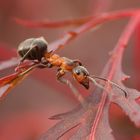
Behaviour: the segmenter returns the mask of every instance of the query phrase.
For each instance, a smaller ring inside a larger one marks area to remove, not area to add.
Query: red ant
[[[58,80],[63,83],[67,84],[76,94],[77,97],[78,95],[78,98],[81,98],[81,97],[74,88],[69,80],[64,79],[63,76],[66,74],[64,73],[70,72],[76,81],[82,85],[87,89],[89,89],[89,84],[91,80],[96,86],[97,86],[103,89],[105,88],[101,85],[102,84],[97,83],[95,79],[102,80],[107,82],[115,86],[124,92],[126,98],[128,93],[117,84],[107,79],[95,76],[90,76],[89,72],[88,71],[82,64],[79,60],[72,60],[68,58],[64,57],[60,57],[59,55],[53,53],[55,52],[53,51],[48,52],[48,44],[46,40],[42,37],[38,38],[31,38],[24,41],[19,45],[18,49],[18,53],[21,57],[20,63],[24,61],[25,60],[32,60],[37,67],[42,68],[50,68],[54,67],[54,66],[58,68],[58,71],[56,75]],[[78,99],[80,100],[82,99]]]

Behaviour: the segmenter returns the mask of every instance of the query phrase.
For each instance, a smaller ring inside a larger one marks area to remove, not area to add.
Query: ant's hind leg
[[[65,73],[65,71],[61,69],[59,69],[57,74],[56,77],[57,75],[57,80],[58,80],[62,83],[67,85],[72,91],[72,92],[77,99],[84,108],[85,106],[85,104],[86,102],[84,98],[73,85],[70,81],[64,78],[63,77]]]
[[[82,62],[81,61],[76,59],[77,60],[73,60],[73,62],[79,66],[82,66]]]

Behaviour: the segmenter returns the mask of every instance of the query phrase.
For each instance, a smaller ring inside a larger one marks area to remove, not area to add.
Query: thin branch
[[[85,17],[74,19],[67,19],[59,21],[55,21],[49,20],[45,19],[47,20],[37,21],[30,20],[24,19],[23,19],[15,17],[13,19],[16,23],[21,25],[24,26],[31,28],[51,28],[53,29],[66,27],[73,26],[78,26],[85,23],[93,18],[93,16],[87,16],[89,17]]]
[[[115,19],[126,17],[130,17],[131,16],[135,13],[136,13],[137,10],[127,10],[123,11],[119,11],[108,13],[104,13],[97,17],[94,15],[95,16],[90,16],[84,17],[73,19],[67,19],[59,21],[52,21],[47,19],[45,20],[39,21],[35,21],[14,17],[11,19],[13,20],[17,23],[23,26],[29,27],[32,28],[55,28],[53,29],[59,28],[73,26],[78,26],[82,24],[84,24],[88,22],[97,18],[97,19],[99,18],[103,18],[107,16],[107,15],[111,15]]]
[[[62,47],[63,47],[67,44],[72,40],[79,36],[80,35],[92,29],[97,27],[97,26],[109,21],[116,20],[120,18],[129,17],[133,16],[138,13],[140,13],[140,11],[138,10],[128,10],[126,11],[120,11],[108,13],[101,14],[101,15],[95,18],[92,18],[92,19],[81,26],[71,31],[67,32],[64,36],[57,40],[49,44],[48,49],[49,53],[51,51],[55,51],[61,48]]]

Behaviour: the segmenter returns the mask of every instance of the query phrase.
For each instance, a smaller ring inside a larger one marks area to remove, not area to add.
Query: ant
[[[124,92],[126,98],[128,93],[117,84],[105,78],[103,78],[96,76],[90,76],[89,72],[88,71],[82,64],[79,60],[74,60],[64,57],[60,57],[60,56],[56,54],[55,55],[53,50],[49,52],[48,51],[48,44],[46,40],[42,37],[38,37],[40,38],[33,38],[27,39],[21,43],[20,44],[18,48],[18,54],[19,54],[21,58],[20,63],[21,63],[25,60],[30,60],[34,62],[34,64],[38,64],[37,67],[42,68],[48,68],[57,67],[58,69],[56,76],[59,81],[63,83],[68,85],[76,95],[80,101],[84,99],[82,97],[73,86],[70,81],[63,78],[64,75],[68,72],[70,72],[75,80],[82,85],[87,89],[89,89],[90,86],[89,85],[90,81],[100,88],[104,89],[104,88],[101,84],[97,83],[95,79],[101,80],[109,83],[115,86]]]

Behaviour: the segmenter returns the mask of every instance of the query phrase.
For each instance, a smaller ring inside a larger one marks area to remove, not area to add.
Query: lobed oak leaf
[[[124,94],[119,88],[111,87],[109,83],[105,83],[104,89],[95,88],[94,92],[85,100],[85,106],[83,107],[79,105],[77,108],[67,113],[56,115],[50,118],[55,119],[60,119],[60,121],[46,132],[41,138],[41,140],[48,140],[46,139],[52,140],[59,139],[69,131],[74,128],[77,127],[76,131],[70,139],[75,139],[79,140],[84,139],[82,140],[88,139],[92,140],[93,139],[100,140],[104,139],[113,140],[114,138],[112,134],[112,130],[109,123],[109,108],[111,103],[115,103],[122,108],[125,112],[135,124],[137,126],[139,126],[139,120],[140,108],[138,104],[135,99],[140,96],[139,93],[132,89],[127,88],[123,85],[122,81],[126,76],[121,69],[123,52],[126,47],[128,41],[135,28],[139,21],[139,14],[135,11],[126,12],[122,13],[121,12],[109,14],[102,14],[99,18],[93,19],[80,27],[74,30],[69,32],[62,38],[54,42],[49,45],[49,51],[55,51],[57,50],[79,35],[94,27],[103,23],[109,20],[118,19],[116,18],[131,16],[132,18],[122,35],[117,46],[114,51],[101,76],[106,78],[117,83],[128,92],[127,99]],[[4,92],[8,90],[10,87],[14,88],[19,81],[24,79],[24,72],[21,77],[14,78],[14,80],[10,79],[9,83],[5,80],[7,85],[8,83],[9,85],[9,88],[6,87],[4,88],[5,84],[3,84],[4,79],[1,84]],[[131,92],[135,92],[132,95]]]
[[[58,139],[61,137],[70,130],[79,125],[79,126],[74,134],[69,138],[72,140],[76,139],[77,140],[83,140],[87,139],[92,140],[94,139],[99,140],[107,139],[110,140],[114,140],[114,138],[112,134],[112,130],[109,123],[109,108],[111,104],[112,103],[116,103],[129,117],[134,123],[138,128],[140,125],[140,105],[136,102],[136,98],[140,97],[140,92],[136,91],[138,90],[128,88],[123,85],[122,80],[126,78],[126,76],[123,72],[121,67],[122,65],[122,57],[124,52],[125,46],[125,44],[127,44],[129,39],[137,25],[139,23],[140,17],[137,15],[132,18],[122,34],[111,57],[105,67],[100,77],[104,77],[120,85],[122,90],[118,88],[114,87],[110,87],[109,83],[105,85],[105,90],[101,89],[95,88],[94,92],[85,100],[85,106],[83,107],[80,106],[73,110],[67,113],[56,115],[51,118],[54,119],[60,119],[60,121],[54,126],[47,131],[40,139],[41,140],[47,140],[47,139],[51,140]],[[124,92],[121,91],[127,91],[127,98],[124,93]]]

